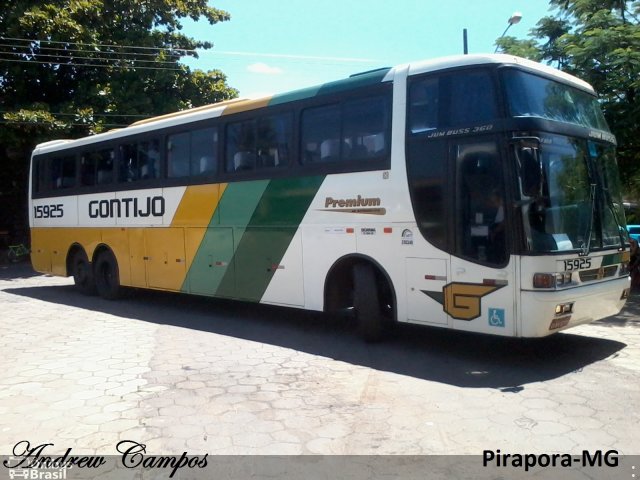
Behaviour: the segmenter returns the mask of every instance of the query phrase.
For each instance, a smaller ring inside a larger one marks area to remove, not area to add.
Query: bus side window
[[[448,76],[449,97],[448,112],[445,116],[448,120],[448,126],[453,126],[486,122],[490,122],[498,116],[493,84],[489,72],[483,71],[479,72],[470,72],[463,75],[459,74]]]
[[[121,182],[132,182],[138,179],[137,175],[138,153],[136,143],[132,144],[122,145],[119,147],[120,155],[120,159],[118,181]]]
[[[226,146],[226,172],[253,170],[256,166],[255,149],[256,142],[255,133],[255,120],[250,120],[227,125]]]
[[[418,133],[427,132],[438,128],[439,89],[439,78],[432,77],[413,83],[410,88],[409,124],[411,133]]]
[[[167,136],[166,148],[167,154],[167,178],[176,178],[189,176],[190,172],[190,133],[186,132]]]
[[[48,182],[47,169],[49,162],[46,158],[39,157],[34,163],[35,168],[34,177],[35,177],[34,184],[34,192],[43,192],[47,190],[49,186]]]
[[[95,169],[97,161],[97,157],[95,152],[87,152],[82,155],[81,160],[80,168],[81,184],[83,186],[91,186],[95,185]]]
[[[341,116],[340,105],[329,105],[305,109],[302,114],[301,138],[303,156],[302,163],[331,162],[340,161]]]
[[[113,182],[114,164],[114,151],[110,149],[108,150],[103,150],[96,153],[96,184],[101,185],[109,184]]]
[[[76,173],[75,156],[67,156],[65,157],[58,157],[50,160],[50,168],[52,179],[51,189],[63,189],[75,187]]]
[[[449,222],[451,218],[448,199],[447,164],[448,159],[447,150],[447,141],[440,139],[427,141],[415,140],[409,142],[407,153],[409,160],[407,166],[409,175],[412,201],[414,212],[419,228],[426,239],[436,247],[446,251],[450,251],[448,239]]]
[[[211,175],[216,173],[217,169],[218,133],[217,128],[206,128],[191,132],[191,140],[190,169],[191,175]]]
[[[138,142],[138,170],[137,179],[143,180],[152,179],[156,179],[160,177],[160,156],[159,141],[155,139],[147,141]]]
[[[343,112],[344,125],[343,130],[343,145],[349,146],[343,152],[343,158],[348,158],[354,160],[365,160],[378,157],[385,153],[387,143],[386,138],[389,122],[389,109],[387,97],[381,96],[376,96],[345,102]]]
[[[291,142],[292,128],[292,118],[291,114],[281,114],[259,118],[257,126],[257,160],[259,168],[264,168],[283,167],[288,165],[289,161],[289,146]]]
[[[50,189],[56,189],[61,188],[62,178],[61,158],[51,158],[49,164],[51,180]]]

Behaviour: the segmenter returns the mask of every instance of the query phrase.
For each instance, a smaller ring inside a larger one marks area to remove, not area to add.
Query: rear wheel
[[[380,297],[380,293],[374,270],[372,266],[368,264],[355,264],[353,270],[353,301],[357,319],[357,326],[359,334],[368,342],[373,342],[380,341],[383,337],[388,323],[381,307]]]
[[[89,295],[94,295],[96,292],[96,285],[94,279],[93,271],[86,254],[83,250],[78,250],[73,256],[71,266],[71,271],[76,287],[82,294]]]
[[[119,298],[121,289],[119,279],[119,272],[117,262],[113,254],[110,251],[106,250],[98,254],[94,264],[94,270],[95,284],[99,295],[104,299],[113,300]]]

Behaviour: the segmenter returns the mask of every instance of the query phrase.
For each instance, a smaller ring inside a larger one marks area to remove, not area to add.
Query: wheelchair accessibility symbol
[[[497,327],[505,327],[505,309],[490,308],[488,313],[489,317],[489,325]]]

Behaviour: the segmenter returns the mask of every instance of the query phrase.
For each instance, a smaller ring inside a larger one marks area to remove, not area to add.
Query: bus
[[[619,313],[629,294],[629,250],[615,150],[616,142],[605,121],[594,90],[587,83],[555,69],[517,57],[499,54],[454,56],[365,72],[319,86],[260,99],[234,100],[143,120],[118,130],[78,139],[47,142],[36,147],[31,159],[29,205],[33,268],[39,272],[72,277],[79,291],[115,300],[123,287],[145,288],[336,313],[347,313],[356,318],[357,329],[368,341],[383,338],[391,325],[402,322],[512,337],[540,337]]]

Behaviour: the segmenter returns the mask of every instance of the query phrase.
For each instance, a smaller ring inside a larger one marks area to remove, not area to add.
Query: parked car
[[[629,234],[630,238],[632,238],[636,240],[636,241],[640,243],[640,225],[627,225],[627,230]]]

